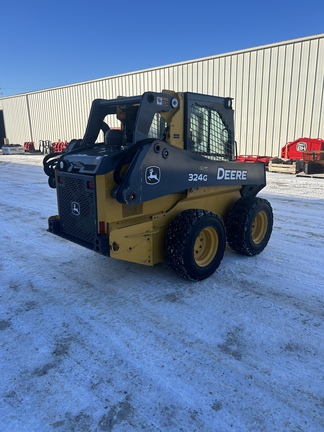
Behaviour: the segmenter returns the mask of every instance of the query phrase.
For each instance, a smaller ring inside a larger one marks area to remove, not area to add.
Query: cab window
[[[195,103],[191,106],[190,115],[190,138],[189,149],[193,152],[215,160],[229,160],[231,156],[231,148],[229,132],[219,112],[213,108]]]
[[[164,139],[164,135],[167,127],[167,124],[165,120],[161,115],[160,113],[155,113],[148,133],[148,138],[153,138],[157,139],[162,140]]]

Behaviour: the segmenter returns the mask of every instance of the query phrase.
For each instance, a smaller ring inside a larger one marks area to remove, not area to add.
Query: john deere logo
[[[151,167],[147,167],[145,173],[145,177],[146,183],[150,185],[154,185],[160,182],[161,175],[160,168],[157,166],[149,166]]]
[[[78,202],[72,202],[71,205],[72,214],[76,216],[80,216],[80,206]]]

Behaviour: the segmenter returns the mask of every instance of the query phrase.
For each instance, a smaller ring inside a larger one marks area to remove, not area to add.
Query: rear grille
[[[88,186],[90,180],[94,186],[95,182],[93,177],[83,175],[73,174],[59,173],[57,190],[58,196],[58,204],[60,220],[60,231],[86,242],[94,244],[97,229],[96,218],[95,195],[95,185],[92,190]]]

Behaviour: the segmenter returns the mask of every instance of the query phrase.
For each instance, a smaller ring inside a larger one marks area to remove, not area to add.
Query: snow
[[[47,233],[47,217],[56,213],[56,191],[49,188],[41,166],[42,157],[38,155],[0,155],[1,276],[0,331],[1,355],[0,392],[0,428],[1,432],[40,431],[259,431],[324,431],[323,266],[324,238],[324,180],[271,173],[267,174],[268,185],[260,194],[272,203],[275,218],[273,234],[265,251],[256,257],[241,256],[227,249],[220,267],[210,279],[197,283],[182,280],[164,264],[147,267],[107,258]]]

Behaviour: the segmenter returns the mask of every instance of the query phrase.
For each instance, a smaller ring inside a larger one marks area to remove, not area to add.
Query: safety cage
[[[192,152],[213,160],[235,160],[234,129],[232,110],[232,98],[205,97],[204,95],[185,93],[187,126],[185,129],[188,135],[185,135],[186,149]]]

